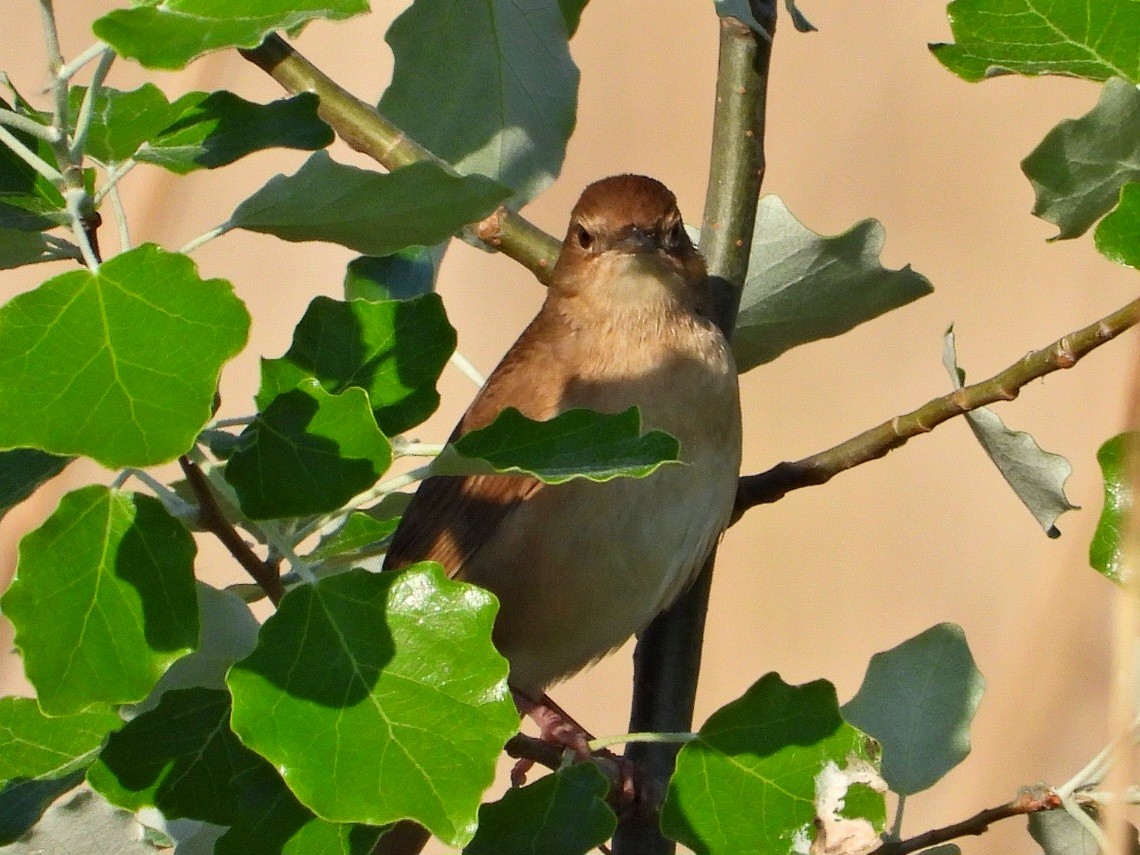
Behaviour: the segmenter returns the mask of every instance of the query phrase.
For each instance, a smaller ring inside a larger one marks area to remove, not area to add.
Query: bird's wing
[[[510,475],[481,475],[477,476],[432,476],[422,483],[410,503],[394,535],[385,562],[385,569],[397,569],[422,560],[433,560],[442,564],[450,576],[461,575],[462,566],[509,516],[512,510],[544,485],[533,477]],[[564,386],[558,379],[561,372],[557,357],[549,346],[557,321],[547,312],[540,312],[498,365],[453,432],[449,441],[490,424],[505,407],[514,407],[531,419],[544,420],[558,414]]]

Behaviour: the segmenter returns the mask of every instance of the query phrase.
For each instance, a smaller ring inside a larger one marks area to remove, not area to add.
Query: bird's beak
[[[612,244],[609,248],[618,252],[632,254],[655,251],[660,248],[660,244],[656,236],[636,227],[630,227],[628,233]]]

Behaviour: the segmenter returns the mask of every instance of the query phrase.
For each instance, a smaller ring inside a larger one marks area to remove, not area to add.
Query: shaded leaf
[[[53,455],[34,449],[25,448],[6,451],[0,451],[0,519],[13,507],[26,499],[40,486],[57,475],[71,462],[71,458]]]
[[[171,105],[172,120],[136,154],[138,160],[160,165],[180,175],[201,168],[216,168],[233,162],[251,153],[273,147],[316,151],[328,145],[334,140],[333,130],[317,116],[318,96],[308,92],[266,104],[252,103],[224,90],[210,93],[193,92],[181,97]]]
[[[1100,850],[1096,838],[1064,809],[1031,813],[1028,818],[1028,827],[1030,835],[1041,847],[1045,855],[1100,855]]]
[[[107,260],[95,274],[83,269],[62,274],[0,307],[0,411],[0,447],[32,446],[57,454],[86,454],[108,467],[145,466],[167,461],[186,451],[210,416],[221,366],[245,345],[250,317],[226,280],[201,280],[190,258],[147,244]]]
[[[4,855],[42,855],[46,853],[65,853],[72,855],[155,855],[154,846],[142,837],[140,825],[130,813],[113,807],[97,794],[86,788],[81,788],[73,794],[51,806],[27,836],[3,849]]]
[[[27,677],[37,689],[40,706],[48,715],[67,715],[104,704],[142,701],[171,663],[194,648],[199,634],[193,575],[195,548],[192,536],[154,498],[91,486],[67,494],[42,526],[22,538],[16,574],[0,604],[16,630],[15,643],[23,655]]]
[[[25,231],[13,228],[0,228],[0,270],[16,268],[22,266],[54,260],[60,258],[59,250],[42,233],[35,231]],[[3,219],[4,196],[0,196],[0,220]]]
[[[436,409],[440,400],[435,385],[456,344],[456,333],[447,320],[441,299],[433,293],[414,299],[377,302],[362,300],[343,302],[324,297],[314,298],[295,330],[291,346],[282,358],[262,362],[262,384],[258,396],[258,405],[264,409],[273,398],[294,387],[306,377],[315,377],[326,391],[335,394],[354,387],[365,390],[377,424],[388,435],[394,435],[420,423]]]
[[[751,255],[732,343],[740,373],[771,360],[792,347],[821,338],[832,337],[933,291],[929,280],[907,267],[897,270],[884,269],[877,258],[885,240],[883,227],[875,220],[863,220],[842,235],[821,237],[799,223],[776,195],[760,199],[755,225]]]
[[[1011,72],[1026,75],[1058,74],[1100,81],[1118,75],[1140,83],[1140,6],[1133,0],[1015,0],[954,0],[947,8],[955,43],[931,45],[935,56],[949,69],[970,82]]]
[[[568,36],[572,37],[576,32],[580,22],[580,19],[588,0],[559,0],[559,7],[562,13]]]
[[[373,301],[406,300],[424,295],[434,290],[438,269],[446,244],[442,244],[429,248],[417,247],[405,249],[389,256],[360,256],[347,265],[344,286],[345,300],[364,299]]]
[[[88,155],[104,163],[118,163],[131,158],[143,144],[154,137],[173,120],[176,115],[163,92],[155,84],[147,83],[135,90],[122,91],[102,86],[91,104],[91,117],[85,150]],[[71,108],[70,118],[73,125],[88,89],[76,86],[70,90]]]
[[[1101,221],[1095,232],[1095,243],[1099,251],[1107,257],[1119,264],[1140,268],[1140,183],[1133,182],[1125,185],[1122,189],[1118,206]]]
[[[479,827],[474,838],[463,851],[465,855],[583,855],[612,837],[617,825],[616,816],[605,800],[610,784],[592,763],[576,763],[522,788],[512,788],[497,802],[484,805],[479,812]]]
[[[477,3],[448,0],[417,0],[395,21],[386,35],[395,59],[392,81],[380,101],[379,110],[413,138],[454,166],[461,174],[483,174],[513,189],[512,205],[521,204],[540,193],[560,172],[568,139],[574,127],[579,75],[568,50],[566,1],[544,0],[528,4],[524,12],[507,0]]]
[[[430,162],[418,162],[384,174],[336,163],[324,152],[317,152],[292,176],[278,175],[238,206],[230,221],[233,226],[274,235],[289,241],[321,240],[336,243],[370,256],[388,255],[410,246],[430,246],[441,242],[466,225],[488,216],[507,195],[508,189],[482,176],[457,177]]]
[[[307,557],[312,560],[323,561],[339,556],[345,556],[350,560],[381,553],[399,521],[400,515],[410,499],[408,494],[394,493],[388,495],[377,509],[352,512],[340,527],[321,539],[320,543]]]
[[[57,778],[37,780],[14,780],[0,787],[0,848],[17,841],[36,825],[50,805],[63,794],[80,785],[84,780],[84,770],[80,769]]]
[[[1017,496],[1031,513],[1049,537],[1060,537],[1055,522],[1062,513],[1079,508],[1070,502],[1064,492],[1064,485],[1073,468],[1063,456],[1044,451],[1028,433],[1008,429],[990,408],[979,408],[965,413],[965,417],[976,438]],[[944,336],[943,363],[951,377],[955,389],[962,388],[966,374],[957,364],[953,327]]]
[[[368,11],[368,0],[260,0],[255,4],[216,3],[211,0],[145,0],[125,9],[116,9],[93,23],[94,35],[110,44],[119,53],[149,68],[178,69],[205,53],[227,47],[255,48],[273,31],[294,29],[315,18],[339,20]]]
[[[224,475],[237,493],[243,512],[253,519],[302,516],[333,511],[374,484],[391,463],[391,445],[375,423],[366,393],[355,386],[335,395],[325,391],[316,379],[301,380],[297,387],[276,396],[242,435],[246,442],[227,460]]]
[[[114,803],[135,810],[150,806],[157,807],[168,820],[185,817],[232,826],[217,843],[217,854],[274,855],[288,851],[367,854],[379,831],[340,826],[320,820],[296,801],[270,763],[242,745],[229,727],[230,699],[226,691],[197,688],[167,692],[157,707],[133,719],[111,739],[88,775],[92,785]],[[357,845],[347,845],[355,835]]]
[[[546,483],[559,484],[580,476],[599,483],[618,477],[646,477],[661,466],[678,460],[679,444],[675,438],[659,430],[641,434],[639,410],[635,407],[618,414],[605,414],[579,409],[566,411],[545,422],[534,421],[508,406],[487,427],[468,433],[446,447],[431,465],[433,475],[509,473],[531,475]]]
[[[34,698],[4,697],[0,699],[0,782],[7,783],[17,779],[57,779],[84,768],[92,761],[107,734],[121,726],[123,722],[117,714],[106,709],[54,717],[44,716]]]
[[[817,777],[831,761],[839,767],[861,763],[866,751],[865,738],[841,719],[833,686],[822,680],[796,687],[785,684],[776,673],[763,676],[741,697],[715,712],[700,730],[699,739],[681,747],[660,820],[663,833],[698,853],[768,853],[786,855],[798,838],[806,848],[817,818]],[[881,794],[862,800],[863,815],[873,827],[882,827],[886,814]]]
[[[1061,231],[1052,239],[1064,239],[1079,236],[1117,203],[1121,187],[1129,182],[1140,181],[1140,89],[1124,80],[1114,77],[1106,82],[1097,105],[1082,118],[1060,122],[1021,163],[1021,168],[1033,186],[1036,197],[1033,214],[1058,226]]]
[[[843,707],[843,718],[880,742],[883,750],[881,772],[892,791],[902,795],[912,795],[931,786],[967,756],[970,750],[969,728],[984,690],[984,679],[977,669],[960,626],[944,623],[929,629],[892,649],[872,656],[864,681],[855,697]]]
[[[242,740],[277,767],[296,796],[320,816],[332,821],[383,824],[407,817],[419,822],[450,845],[462,845],[472,838],[480,796],[493,779],[495,763],[504,742],[517,730],[518,718],[506,685],[507,665],[489,642],[496,603],[487,591],[445,578],[439,565],[422,564],[398,573],[370,573],[358,569],[291,590],[263,626],[257,650],[230,670],[228,681],[235,700],[231,724]]]
[[[51,181],[43,177],[6,145],[0,143],[0,228],[33,231],[49,229],[69,222],[65,201]],[[58,166],[49,144],[17,129],[8,129],[24,146],[54,168]],[[14,111],[40,122],[40,116],[30,109],[18,109]],[[12,105],[0,97],[0,109],[14,110]]]
[[[1136,443],[1140,438],[1140,433],[1122,433],[1106,441],[1097,452],[1097,458],[1104,481],[1104,503],[1095,533],[1090,543],[1089,560],[1092,567],[1106,577],[1119,584],[1123,579],[1125,545],[1122,541],[1126,534],[1129,519],[1133,506],[1133,467]]]

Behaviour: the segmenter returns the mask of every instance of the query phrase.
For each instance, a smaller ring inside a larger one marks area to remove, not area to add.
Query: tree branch
[[[277,606],[285,592],[281,578],[274,568],[260,559],[225,517],[219,506],[205,475],[195,462],[183,454],[179,459],[179,463],[198,502],[198,512],[201,525],[215,535],[238,562],[264,591],[269,600]]]
[[[1061,798],[1049,788],[1024,789],[1015,799],[1006,804],[980,811],[968,819],[903,840],[886,841],[868,855],[904,855],[968,835],[980,835],[987,831],[992,823],[1011,817],[1062,808]]]
[[[240,51],[243,57],[264,70],[290,93],[313,92],[319,99],[318,113],[350,147],[367,155],[389,170],[427,159],[455,174],[450,165],[410,138],[375,109],[350,93],[322,72],[279,36],[271,35],[258,48]],[[485,219],[471,228],[473,234],[529,269],[543,284],[547,282],[560,248],[560,242],[510,209],[501,207]]]
[[[1014,400],[1025,385],[1054,371],[1070,368],[1091,351],[1111,340],[1140,321],[1140,299],[1085,327],[1064,336],[1046,347],[1031,353],[993,377],[932,400],[912,412],[895,417],[830,449],[793,462],[783,462],[765,472],[741,477],[734,521],[751,507],[776,501],[792,490],[825,483],[841,472],[885,455],[915,436],[929,432],[945,421],[994,402]]]
[[[718,323],[728,336],[733,328],[749,258],[757,204],[764,171],[763,148],[767,82],[772,43],[735,18],[720,19],[719,61],[709,177],[700,243],[715,290]],[[691,730],[715,552],[710,555],[695,584],[671,609],[659,616],[640,634],[634,656],[634,686],[630,732],[674,732]],[[673,744],[633,743],[626,747],[625,757],[643,773],[636,806],[622,816],[614,840],[614,855],[669,855],[677,846],[660,834],[658,814],[680,745]],[[774,3],[752,0],[752,12],[769,35],[775,32],[776,15]]]

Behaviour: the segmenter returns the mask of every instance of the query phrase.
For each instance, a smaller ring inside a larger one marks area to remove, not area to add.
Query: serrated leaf
[[[15,449],[0,452],[0,519],[13,507],[26,499],[41,485],[57,475],[71,462],[71,458],[48,454],[37,449]]]
[[[1011,72],[1026,75],[1057,74],[1101,81],[1116,75],[1140,82],[1140,5],[1131,0],[954,0],[947,8],[955,43],[930,46],[936,57],[949,69],[970,82]]]
[[[929,629],[890,650],[873,655],[859,693],[843,707],[843,718],[880,742],[883,751],[881,771],[891,790],[901,795],[912,795],[931,786],[967,756],[970,750],[969,728],[984,690],[984,679],[977,669],[960,626],[944,623]]]
[[[117,714],[106,709],[54,717],[44,715],[33,698],[3,697],[0,701],[0,782],[7,783],[17,779],[58,779],[83,768],[92,761],[107,734],[121,726],[123,722]]]
[[[1044,451],[1028,433],[1008,429],[994,412],[987,408],[978,408],[965,414],[966,420],[978,441],[1017,496],[1034,517],[1049,537],[1059,537],[1060,533],[1055,524],[1061,513],[1079,508],[1070,502],[1064,492],[1064,485],[1073,468],[1063,456]],[[962,388],[966,375],[957,365],[954,336],[952,327],[944,336],[943,362],[956,389]]]
[[[1140,433],[1122,433],[1106,441],[1096,453],[1104,482],[1104,503],[1095,533],[1090,543],[1089,560],[1092,567],[1117,584],[1123,582],[1124,558],[1124,545],[1122,541],[1127,531],[1128,521],[1133,509],[1133,466],[1136,444],[1140,439]]]
[[[716,711],[701,728],[698,739],[681,747],[662,811],[661,827],[664,834],[698,853],[712,855],[750,853],[787,855],[796,836],[809,835],[816,818],[816,777],[829,761],[842,766],[865,755],[865,738],[841,720],[833,686],[822,679],[798,687],[786,684],[773,672],[758,680],[742,697]],[[867,805],[867,820],[880,827],[886,812],[881,797]]]
[[[198,623],[193,574],[195,547],[192,535],[153,498],[92,485],[65,495],[56,511],[37,529],[21,540],[16,574],[0,605],[16,629],[15,644],[23,655],[27,677],[36,688],[41,708],[49,715],[68,715],[101,705],[141,701],[174,661],[192,650],[198,641]]]
[[[147,244],[106,261],[95,274],[85,269],[62,274],[0,307],[0,411],[0,447],[32,446],[56,454],[84,454],[111,468],[153,465],[167,461],[186,451],[210,416],[221,366],[245,346],[250,316],[224,279],[201,280],[190,258]]]
[[[80,785],[84,779],[84,770],[80,770],[59,777],[40,780],[14,780],[0,787],[0,847],[5,847],[23,837],[40,819],[51,804],[62,795]],[[0,849],[0,853],[11,851],[6,849]]]
[[[13,228],[0,228],[0,270],[11,269],[27,265],[55,260],[61,257],[60,252],[43,234],[37,231],[25,231]],[[0,195],[0,220],[3,220],[3,197]]]
[[[1040,846],[1045,855],[1100,855],[1100,849],[1096,838],[1075,818],[1063,810],[1052,810],[1033,813],[1028,816],[1028,829],[1031,836]]]
[[[465,177],[453,176],[432,162],[418,162],[384,174],[336,163],[324,151],[311,156],[293,176],[276,175],[263,188],[240,204],[230,219],[233,226],[270,234],[289,241],[321,240],[336,243],[370,256],[388,255],[410,246],[429,246],[440,243],[467,224],[478,221],[492,212],[510,191],[479,174]]]
[[[1100,222],[1095,233],[1095,244],[1101,253],[1118,264],[1140,268],[1140,183],[1132,182],[1122,188],[1118,206]]]
[[[270,763],[241,744],[229,727],[230,699],[226,691],[199,688],[167,692],[157,707],[135,718],[112,738],[88,774],[92,785],[114,803],[135,810],[153,805],[168,819],[187,817],[231,827],[217,843],[217,854],[276,855],[286,852],[369,852],[369,848],[334,845],[343,836],[346,840],[354,833],[376,840],[378,830],[336,826],[317,819],[294,798]],[[302,838],[324,840],[324,845],[309,849],[301,847]]]
[[[440,298],[433,293],[415,299],[378,302],[359,300],[342,302],[323,297],[314,298],[295,330],[291,346],[282,358],[262,362],[262,384],[258,396],[258,405],[265,408],[273,398],[294,387],[306,377],[315,377],[330,394],[353,388],[366,390],[376,423],[389,437],[419,424],[435,410],[440,400],[435,385],[456,344],[456,333],[448,321]]]
[[[579,74],[567,47],[567,18],[556,0],[529,3],[524,14],[511,2],[470,3],[453,0],[417,0],[395,21],[386,35],[395,59],[392,81],[381,99],[378,110],[411,136],[464,174],[483,174],[513,189],[512,206],[521,204],[540,193],[560,172],[568,139],[574,127]]]
[[[113,807],[90,789],[84,788],[51,806],[27,836],[4,848],[3,855],[42,855],[46,853],[65,853],[72,855],[155,855],[154,846],[142,837],[140,825],[130,813]]]
[[[1079,236],[1116,204],[1122,186],[1129,182],[1140,181],[1140,92],[1135,85],[1119,78],[1106,81],[1097,105],[1082,118],[1060,122],[1021,163],[1021,168],[1033,186],[1036,197],[1033,214],[1058,226],[1060,230],[1053,240]]]
[[[317,115],[318,96],[308,92],[262,105],[247,101],[230,92],[223,90],[211,93],[193,92],[181,97],[171,105],[172,120],[139,151],[135,159],[159,165],[178,174],[185,174],[200,168],[211,169],[226,165],[254,152],[269,148],[312,150],[324,148],[334,140],[334,132]]]
[[[291,590],[263,626],[258,649],[231,669],[228,680],[234,699],[232,726],[244,742],[279,768],[293,793],[316,814],[329,820],[382,825],[406,817],[420,823],[450,845],[464,845],[473,835],[480,796],[493,779],[495,762],[505,740],[517,730],[518,718],[506,685],[507,666],[489,641],[496,606],[493,597],[481,589],[445,578],[439,565],[422,564],[398,573],[370,573],[358,569]]]
[[[592,763],[577,763],[524,787],[510,789],[501,800],[483,806],[479,812],[479,828],[474,838],[463,851],[466,855],[581,855],[594,849],[612,836],[617,826],[616,816],[605,800],[609,787],[608,781]]]
[[[433,292],[440,263],[447,243],[428,248],[417,247],[405,249],[388,256],[360,256],[347,265],[344,286],[345,300],[364,299],[374,301],[407,300]]]
[[[433,475],[454,475],[508,473],[531,475],[546,483],[558,484],[580,477],[602,483],[617,477],[646,477],[662,465],[678,461],[679,442],[668,434],[656,429],[641,435],[640,414],[636,406],[618,414],[605,414],[579,409],[566,411],[545,422],[533,421],[511,407],[503,410],[489,426],[467,434],[447,446],[431,465]]]
[[[790,214],[779,196],[762,197],[757,212],[751,254],[732,343],[740,373],[771,360],[796,345],[839,334],[932,292],[930,281],[907,267],[897,270],[886,270],[877,259],[885,241],[883,226],[876,220],[863,220],[841,235],[824,238],[807,229]]]
[[[205,53],[227,47],[255,48],[273,31],[294,29],[315,18],[339,20],[369,11],[367,0],[265,0],[244,4],[219,3],[208,0],[144,0],[129,8],[115,10],[93,22],[93,30],[96,36],[110,44],[117,52],[149,68],[178,69]]]
[[[391,463],[391,444],[376,425],[366,392],[353,386],[338,394],[327,393],[316,379],[301,380],[297,387],[276,396],[242,435],[246,442],[226,461],[225,478],[234,487],[244,512],[252,519],[305,516],[333,511],[357,494],[371,487]]]

